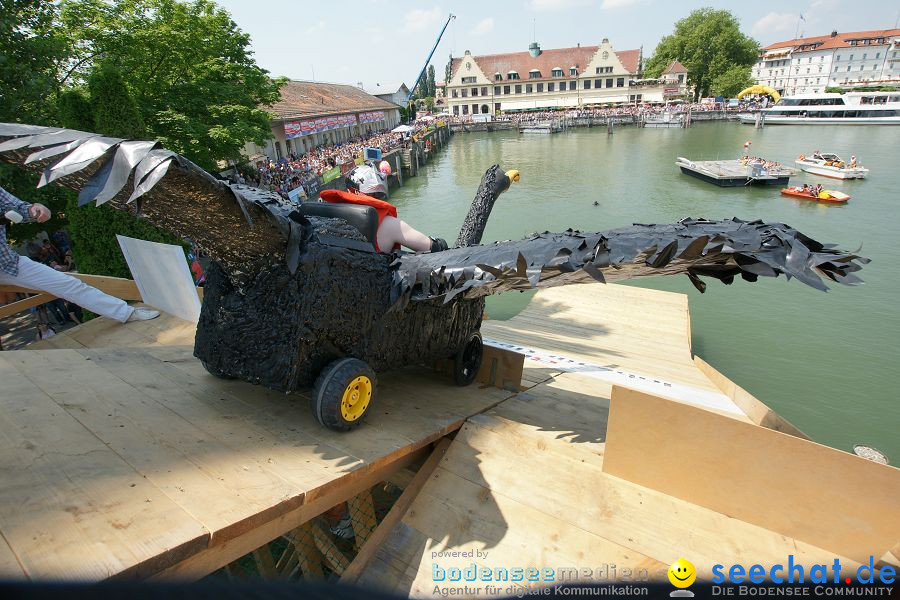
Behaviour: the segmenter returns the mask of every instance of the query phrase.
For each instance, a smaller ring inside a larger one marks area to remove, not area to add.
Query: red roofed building
[[[827,87],[842,87],[848,89],[861,86],[900,85],[900,29],[878,30],[841,33],[834,31],[827,35],[794,39],[772,44],[761,49],[759,61],[753,66],[751,74],[757,83],[773,87],[784,95],[823,93]]]
[[[684,97],[690,96],[687,82],[688,71],[678,60],[673,60],[662,73],[659,78],[664,84],[664,94],[665,98]]]
[[[453,115],[490,114],[499,112],[581,107],[595,105],[654,101],[662,102],[662,86],[631,88],[631,82],[640,76],[641,50],[615,51],[606,38],[600,45],[543,50],[535,43],[531,45],[529,51],[479,56],[474,56],[467,50],[463,57],[453,58],[451,64],[451,79],[447,82],[446,97],[448,109]]]

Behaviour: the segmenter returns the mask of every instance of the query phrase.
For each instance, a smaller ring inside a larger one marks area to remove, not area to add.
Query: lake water
[[[555,135],[526,135],[510,132],[457,134],[446,149],[391,196],[402,217],[418,228],[453,243],[484,171],[492,164],[521,171],[522,181],[501,197],[494,208],[483,242],[521,238],[535,231],[561,231],[571,227],[593,232],[638,223],[667,223],[687,217],[760,219],[786,223],[822,242],[837,244],[873,259],[860,273],[866,284],[857,287],[833,286],[827,294],[782,277],[726,286],[712,279],[705,294],[696,291],[686,277],[645,278],[635,285],[689,294],[695,352],[819,442],[850,451],[854,443],[865,443],[886,452],[894,465],[900,463],[900,403],[897,391],[900,372],[900,172],[900,126],[768,126],[762,130],[731,122],[696,123],[689,130],[618,128],[610,137],[603,128],[571,130]],[[776,187],[719,188],[682,174],[673,164],[677,156],[699,159],[737,158],[745,141],[752,140],[751,153],[793,166],[795,156],[817,149],[834,152],[846,158],[855,153],[872,172],[867,180],[841,182],[800,173],[790,183],[819,183],[853,196],[845,207],[782,197]],[[489,298],[490,318],[508,318],[525,307],[532,294],[509,293]]]

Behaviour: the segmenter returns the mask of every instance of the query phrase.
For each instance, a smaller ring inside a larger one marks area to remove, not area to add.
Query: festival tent
[[[415,130],[410,126],[401,124],[390,131],[393,133],[409,133]]]

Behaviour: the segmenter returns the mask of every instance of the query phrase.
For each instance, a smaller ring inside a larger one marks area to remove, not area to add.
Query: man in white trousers
[[[18,254],[7,244],[5,229],[0,225],[0,284],[9,284],[44,291],[74,303],[97,314],[113,319],[122,323],[129,321],[148,320],[159,316],[159,312],[151,309],[131,307],[124,301],[88,285],[76,278]],[[39,203],[31,204],[21,200],[0,187],[0,214],[5,215],[9,210],[20,215],[23,221],[45,222],[50,218],[51,212],[47,207]]]

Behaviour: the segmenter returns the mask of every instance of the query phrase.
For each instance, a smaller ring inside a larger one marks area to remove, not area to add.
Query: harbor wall
[[[641,114],[619,114],[602,116],[598,115],[590,115],[573,117],[569,116],[556,118],[518,121],[503,120],[479,123],[465,122],[451,123],[449,127],[453,133],[508,131],[518,131],[524,128],[531,127],[539,123],[552,123],[553,128],[557,130],[564,130],[570,128],[608,127],[610,123],[614,126],[642,126]],[[719,110],[693,111],[689,112],[691,122],[702,121],[709,121],[738,120],[738,112]]]

